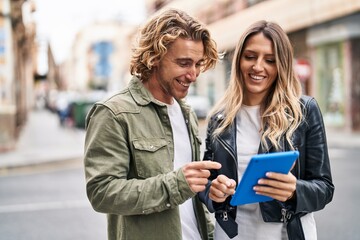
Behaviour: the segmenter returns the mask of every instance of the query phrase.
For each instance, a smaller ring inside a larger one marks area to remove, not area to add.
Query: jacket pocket
[[[161,138],[147,138],[145,139],[137,139],[133,141],[134,153],[135,166],[137,171],[138,176],[141,178],[146,178],[154,176],[171,171],[173,166],[172,161],[170,158],[169,152],[167,147],[168,143],[165,139]]]

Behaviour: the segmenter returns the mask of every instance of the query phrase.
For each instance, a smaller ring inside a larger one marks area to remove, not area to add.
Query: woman
[[[226,239],[230,238],[245,239],[316,239],[316,228],[313,212],[323,209],[332,199],[334,190],[332,180],[325,133],[321,112],[314,98],[301,95],[302,89],[293,69],[293,50],[287,35],[279,25],[271,22],[259,21],[252,25],[241,37],[234,54],[230,83],[222,99],[217,103],[212,111],[208,127],[204,159],[220,162],[223,168],[213,171],[207,189],[199,195],[210,211],[215,212],[216,224],[215,239]],[[279,152],[298,149],[300,155],[289,174],[268,173],[266,179],[259,179],[259,184],[253,188],[256,193],[272,197],[273,201],[237,206],[230,206],[231,197],[252,155],[259,153]]]

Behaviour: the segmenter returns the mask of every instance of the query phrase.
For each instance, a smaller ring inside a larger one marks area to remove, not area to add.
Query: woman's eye
[[[250,60],[255,58],[255,56],[251,55],[247,55],[243,56],[246,57],[244,58]]]
[[[266,61],[269,63],[275,63],[276,62],[275,59],[267,59]]]

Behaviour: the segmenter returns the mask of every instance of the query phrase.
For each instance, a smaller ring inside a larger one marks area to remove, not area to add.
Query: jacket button
[[[170,208],[171,206],[172,205],[168,203],[167,202],[166,207]]]

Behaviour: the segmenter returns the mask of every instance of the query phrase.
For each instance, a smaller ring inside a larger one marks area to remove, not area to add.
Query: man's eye
[[[203,67],[205,64],[205,62],[203,61],[199,62],[196,64],[196,67]]]
[[[179,66],[184,67],[186,67],[190,64],[186,62],[179,62],[179,64],[178,62]]]

